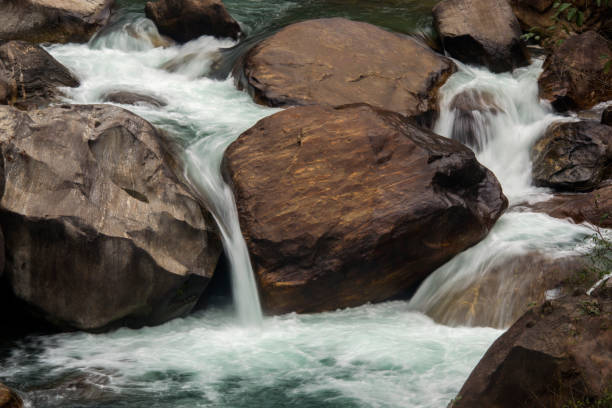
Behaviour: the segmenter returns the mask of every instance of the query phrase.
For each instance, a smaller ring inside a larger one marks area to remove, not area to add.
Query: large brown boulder
[[[535,407],[560,408],[567,407],[609,407],[611,402],[610,385],[612,378],[612,332],[610,326],[612,310],[611,291],[602,291],[605,295],[595,297],[585,296],[567,296],[530,310],[493,344],[471,374],[451,406],[455,408],[502,408]]]
[[[7,259],[5,275],[14,294],[29,305],[33,312],[60,326],[95,331],[121,324],[137,327],[146,324],[157,324],[190,311],[212,276],[220,251],[220,245],[209,214],[203,210],[198,201],[172,172],[158,132],[145,120],[127,111],[108,105],[65,105],[26,113],[7,106],[0,108],[0,150],[5,163],[6,192],[0,201],[0,224],[5,234]]]
[[[426,123],[431,124],[438,111],[437,96],[438,90],[456,69],[455,64],[449,59],[439,55],[410,37],[389,32],[369,24],[337,18],[306,21],[288,26],[252,49],[235,67],[234,74],[238,87],[247,90],[257,103],[273,106],[308,105],[319,104],[337,106],[354,103],[364,103],[408,116],[418,116]]]
[[[0,383],[0,408],[23,408],[23,402],[21,398],[15,392],[4,385]]]
[[[457,285],[442,296],[428,299],[429,303],[418,308],[438,322],[445,325],[491,327],[504,329],[509,327],[534,305],[542,303],[552,293],[556,296],[564,296],[572,293],[561,287],[561,283],[575,275],[577,271],[585,268],[585,261],[578,257],[551,258],[541,253],[533,252],[527,254],[512,256],[497,262],[484,264],[478,279],[466,285]]]
[[[605,38],[593,31],[588,31],[582,34],[572,36],[559,45],[546,60],[543,67],[543,71],[538,81],[540,92],[540,97],[551,102],[552,106],[559,111],[587,109],[598,103],[612,99],[612,70],[606,72],[605,67],[607,60],[604,56],[612,56],[612,49]]]
[[[520,38],[521,34],[520,26],[509,5],[506,0],[443,0],[433,8],[434,24],[439,34],[445,50],[452,56],[463,62],[470,64],[482,65],[494,72],[500,72],[509,71],[528,64],[529,60]]]
[[[494,175],[478,163],[472,151],[459,143],[414,126],[400,115],[363,105],[355,105],[339,108],[315,106],[289,109],[262,120],[239,137],[225,152],[224,167],[227,177],[233,185],[240,221],[258,281],[263,308],[272,313],[325,311],[388,299],[417,283],[456,254],[476,243],[484,237],[507,206],[507,202]]]
[[[242,33],[239,25],[226,10],[221,0],[158,0],[146,2],[145,15],[156,23],[160,33],[168,36],[180,43],[184,43],[204,35],[209,35],[217,37],[229,37],[237,40]]]
[[[555,188],[559,190],[576,191],[591,190],[599,186],[601,182],[609,177],[612,171],[612,128],[594,121],[581,121],[579,122],[563,122],[550,125],[543,136],[536,142],[531,152],[532,164],[532,177],[535,185]]]
[[[66,0],[0,0],[0,40],[22,40],[35,43],[48,42],[62,43],[73,42],[87,42],[94,33],[108,22],[114,0],[88,0],[84,1]]]
[[[37,45],[21,41],[11,41],[0,45],[0,103],[8,103],[26,109],[45,105],[60,94],[58,87],[75,87],[79,85],[79,81],[72,75],[68,69],[61,64],[48,53]],[[2,97],[3,81],[6,85],[7,95],[3,102]]]
[[[564,219],[568,218],[572,220],[576,223],[588,222],[594,225],[605,228],[612,228],[612,185],[608,185],[597,189],[587,193],[569,194],[558,194],[549,200],[533,204],[529,207],[534,211],[543,212],[553,217]]]

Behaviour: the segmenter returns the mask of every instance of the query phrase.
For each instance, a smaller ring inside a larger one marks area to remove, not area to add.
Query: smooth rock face
[[[236,40],[242,33],[239,25],[226,10],[221,0],[159,0],[146,2],[145,15],[156,23],[160,33],[168,36],[180,43],[184,43],[204,35],[209,35],[217,37],[229,37]]]
[[[403,115],[422,117],[424,123],[431,124],[438,111],[437,100],[437,91],[457,68],[450,59],[439,55],[410,37],[392,33],[369,24],[337,18],[306,21],[288,26],[252,49],[233,70],[239,88],[247,90],[257,103],[273,106],[308,105],[317,104],[335,106],[356,103],[366,103],[375,107],[399,113]]]
[[[531,152],[532,162],[532,176],[535,185],[555,188],[559,190],[574,191],[587,191],[597,187],[604,180],[609,177],[612,171],[612,127],[606,126],[593,121],[582,121],[570,123],[555,123],[549,126],[544,135],[535,144]]]
[[[493,344],[469,377],[451,407],[456,408],[505,408],[530,407],[609,406],[609,382],[612,375],[612,331],[610,327],[610,315],[612,311],[612,299],[604,291],[604,296],[566,296],[530,310]],[[607,396],[607,403],[597,405],[594,401],[605,401]],[[582,405],[569,404],[583,401]]]
[[[509,71],[528,64],[529,60],[520,39],[521,31],[520,26],[509,5],[506,0],[443,0],[433,8],[434,24],[441,38],[445,50],[460,61],[470,64],[482,65],[494,72],[500,72]]]
[[[543,66],[544,70],[539,79],[540,97],[549,101],[555,109],[559,111],[587,109],[599,103],[612,99],[612,71],[605,73],[606,60],[603,56],[608,55],[612,56],[612,49],[605,38],[593,31],[588,31],[582,34],[573,36],[564,41],[546,60]]]
[[[534,252],[509,258],[501,263],[490,265],[477,281],[465,287],[457,287],[455,293],[450,294],[440,301],[426,310],[426,314],[441,324],[456,326],[494,327],[501,329],[508,328],[535,304],[540,304],[546,300],[547,291],[559,289],[559,296],[572,295],[559,287],[562,282],[584,267],[584,261],[577,257],[550,258],[543,254]]]
[[[35,43],[44,42],[64,43],[69,42],[87,42],[94,33],[108,22],[114,0],[0,0],[0,40],[22,40]]]
[[[7,78],[4,81],[0,79],[0,93],[2,95],[3,82],[7,84],[7,96],[3,102],[0,95],[0,103],[4,102],[22,108],[26,109],[44,106],[61,93],[57,87],[75,87],[79,85],[79,81],[73,76],[67,68],[62,65],[48,53],[37,45],[21,41],[11,41],[0,45],[0,78]]]
[[[477,162],[472,151],[459,143],[413,126],[399,114],[374,109],[366,104],[336,108],[314,106],[289,109],[262,120],[239,137],[226,151],[224,162],[225,175],[233,184],[241,226],[258,280],[263,308],[269,313],[315,312],[385,300],[414,285],[456,254],[481,240],[508,205],[495,176]]]
[[[0,408],[23,408],[23,402],[19,396],[13,391],[4,385],[0,383]]]
[[[103,100],[107,102],[111,102],[120,104],[131,105],[136,105],[140,104],[149,105],[155,107],[162,107],[167,105],[167,103],[154,97],[147,95],[140,94],[132,92],[124,91],[118,91],[109,93],[103,96]]]
[[[107,105],[66,105],[25,113],[10,107],[0,107],[0,146],[5,165],[6,188],[0,204],[0,224],[6,236],[7,263],[5,273],[14,294],[29,304],[34,311],[56,325],[86,330],[100,330],[120,324],[135,326],[160,323],[188,312],[195,303],[212,275],[220,252],[220,245],[210,217],[170,170],[157,131],[148,122],[122,109]]]
[[[567,218],[571,219],[576,223],[588,222],[594,225],[605,228],[612,228],[612,184],[604,187],[599,188],[588,193],[570,194],[559,194],[547,201],[534,204],[529,207],[534,211],[543,212],[553,217],[563,219]]]

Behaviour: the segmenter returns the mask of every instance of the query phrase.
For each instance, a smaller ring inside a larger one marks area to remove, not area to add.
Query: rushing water
[[[232,194],[218,171],[224,150],[240,133],[276,110],[255,105],[247,95],[236,90],[231,79],[213,80],[205,76],[224,53],[217,50],[235,46],[232,41],[203,37],[182,46],[154,47],[163,40],[142,14],[143,0],[121,0],[122,9],[114,23],[87,45],[54,45],[48,51],[77,74],[82,81],[80,88],[66,90],[69,103],[100,103],[106,93],[120,89],[152,95],[167,103],[162,109],[145,105],[125,106],[170,133],[183,148],[186,175],[212,211],[222,231],[225,248],[233,270],[233,294],[239,299],[235,309],[212,308],[157,327],[138,330],[123,329],[100,335],[72,333],[27,338],[0,353],[0,380],[21,391],[30,407],[330,407],[446,407],[486,349],[503,331],[487,328],[441,326],[424,315],[431,303],[454,294],[452,289],[480,278],[492,260],[532,250],[543,250],[556,254],[569,253],[589,230],[538,214],[512,212],[505,214],[485,241],[451,260],[424,283],[411,302],[397,301],[314,315],[289,315],[262,318],[247,252],[240,231]],[[483,112],[478,135],[483,137],[479,159],[496,173],[512,203],[545,199],[547,191],[530,187],[529,147],[551,121],[559,119],[538,102],[536,80],[540,67],[538,63],[510,74],[496,75],[463,65],[442,90],[442,115],[435,130],[450,137],[456,114],[452,107],[454,96],[467,89],[491,92],[499,112]],[[291,22],[323,16],[341,16],[368,21],[399,32],[430,31],[430,10],[435,1],[393,0],[382,5],[376,0],[225,0],[226,5],[252,38],[259,38]]]

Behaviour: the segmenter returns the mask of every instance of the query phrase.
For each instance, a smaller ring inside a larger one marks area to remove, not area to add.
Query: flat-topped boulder
[[[480,241],[484,237],[507,206],[507,201],[494,175],[477,161],[472,151],[459,143],[414,126],[404,116],[363,105],[353,105],[339,108],[316,106],[292,108],[263,119],[239,137],[226,151],[223,164],[226,176],[233,186],[241,227],[247,243],[258,282],[263,306],[268,313],[315,312],[385,300],[416,284],[456,254]]]
[[[452,56],[465,63],[485,66],[494,72],[510,71],[515,68],[527,65],[529,60],[520,38],[521,34],[521,28],[507,0],[443,0],[433,8],[434,24],[439,34],[445,50]]]
[[[158,28],[160,33],[166,35],[180,43],[184,43],[204,35],[208,35],[221,38],[228,37],[237,40],[242,34],[240,26],[227,11],[221,0],[158,0],[147,2],[145,8],[146,16],[154,22]]]
[[[74,75],[47,52],[37,45],[22,41],[10,41],[0,45],[0,104],[10,104],[25,109],[40,107],[46,105],[61,94],[60,87],[75,87],[79,85],[79,81]]]
[[[390,32],[369,24],[340,18],[331,18],[305,21],[288,26],[256,46],[241,59],[233,70],[238,88],[247,90],[257,103],[272,106],[310,105],[317,104],[335,106],[356,103],[366,103],[374,107],[399,113],[403,115],[420,117],[424,123],[432,124],[438,110],[438,90],[456,69],[455,64],[449,59],[438,54],[411,37]]]
[[[543,71],[538,80],[540,97],[550,102],[555,109],[559,111],[588,109],[601,102],[612,100],[612,70],[606,71],[607,56],[612,56],[612,48],[609,44],[607,39],[594,31],[588,31],[582,34],[571,36],[560,45],[554,51],[545,61]]]
[[[581,121],[577,122],[561,122],[550,125],[543,136],[534,144],[531,154],[532,160],[532,177],[535,185],[567,191],[587,191],[598,187],[600,183],[612,175],[612,127],[593,121]]]
[[[22,40],[35,43],[48,42],[87,42],[93,34],[108,22],[114,0],[0,0],[0,40]]]
[[[108,105],[65,105],[23,112],[8,106],[0,106],[0,149],[5,168],[5,192],[0,202],[0,224],[5,234],[7,259],[5,277],[14,295],[30,306],[32,312],[61,327],[97,331],[123,324],[134,327],[157,324],[189,312],[212,276],[221,250],[214,223],[193,194],[173,173],[159,133],[145,120],[125,110]]]
[[[112,91],[103,95],[103,100],[106,102],[110,102],[119,104],[130,105],[146,105],[158,108],[168,105],[165,101],[162,100],[150,95],[142,94],[136,92],[124,91]]]

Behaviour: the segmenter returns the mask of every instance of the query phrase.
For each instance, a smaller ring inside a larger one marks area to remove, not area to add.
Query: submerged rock
[[[558,194],[549,200],[537,203],[529,206],[531,210],[545,213],[553,217],[563,219],[568,218],[577,223],[588,222],[594,225],[605,228],[612,228],[612,185],[608,185],[592,191],[588,193],[568,194]]]
[[[452,131],[451,138],[469,146],[478,151],[482,149],[493,135],[490,135],[491,117],[504,112],[499,106],[493,94],[486,91],[481,91],[473,89],[469,89],[460,93],[454,97],[450,104],[450,109],[454,114],[454,120]]]
[[[602,291],[603,296],[592,297],[584,295],[576,296],[566,296],[555,301],[546,302],[541,306],[531,309],[492,345],[471,374],[451,406],[455,408],[482,408],[550,407],[558,408],[574,406],[608,407],[610,402],[610,385],[612,361],[612,332],[610,328],[610,316],[612,312],[612,302],[608,291]]]
[[[0,0],[0,40],[22,40],[35,43],[50,42],[58,43],[77,42],[87,42],[94,33],[108,22],[114,0],[89,0],[85,1],[63,0]]]
[[[598,103],[612,99],[612,70],[605,73],[606,55],[612,56],[612,49],[605,38],[593,31],[589,31],[582,34],[573,36],[564,41],[546,60],[543,67],[543,71],[538,81],[540,92],[540,97],[551,102],[552,106],[559,111],[587,109]]]
[[[433,12],[435,25],[445,50],[452,56],[465,63],[485,66],[494,72],[510,71],[518,67],[528,65],[529,60],[520,38],[521,34],[520,26],[509,5],[506,0],[489,1],[485,0],[443,0],[434,7]]]
[[[47,52],[37,45],[21,41],[11,41],[0,45],[0,103],[7,103],[26,109],[44,106],[60,94],[59,87],[75,87],[79,85],[79,81],[71,74],[69,70],[56,60]],[[3,102],[2,93],[7,94]],[[7,78],[2,81],[2,77]],[[8,89],[3,92],[2,89]]]
[[[233,185],[240,221],[258,281],[263,308],[270,313],[315,312],[385,300],[416,284],[453,256],[484,238],[508,204],[494,175],[478,163],[472,151],[459,143],[416,127],[396,113],[378,110],[367,105],[353,105],[335,109],[319,106],[292,108],[264,119],[240,136],[225,152],[224,172]]]
[[[441,324],[456,326],[494,327],[501,329],[508,328],[533,306],[543,303],[552,292],[557,296],[564,296],[572,294],[560,288],[561,283],[585,267],[585,262],[578,257],[551,258],[539,253],[530,253],[509,258],[497,263],[485,264],[479,278],[467,286],[458,285],[453,292],[424,307],[422,311]]]
[[[145,120],[122,109],[107,105],[68,105],[23,113],[11,107],[0,107],[0,148],[5,165],[6,190],[0,202],[0,224],[6,235],[7,261],[5,275],[14,294],[27,303],[36,314],[59,326],[96,331],[122,324],[134,327],[157,324],[189,312],[212,276],[220,251],[220,244],[209,215],[190,192],[171,171],[157,131]]]
[[[23,408],[23,402],[19,396],[13,391],[7,387],[0,383],[0,408]]]
[[[455,64],[449,59],[439,55],[410,37],[389,32],[369,24],[337,18],[306,21],[288,26],[256,46],[235,66],[234,73],[238,87],[247,90],[257,103],[273,106],[308,105],[318,104],[336,106],[354,103],[366,103],[375,107],[396,112],[403,115],[419,117],[423,123],[431,125],[439,109],[437,99],[438,90],[456,69]]]
[[[227,37],[237,40],[242,33],[239,25],[226,10],[221,0],[156,0],[158,1],[147,1],[145,11],[147,17],[155,22],[160,33],[168,36],[180,43],[184,43],[204,35],[209,35],[217,37]]]
[[[108,93],[103,96],[103,100],[107,102],[111,102],[119,104],[132,105],[136,105],[140,104],[149,105],[155,107],[162,107],[167,105],[167,103],[163,101],[152,96],[126,91],[117,91]]]
[[[581,121],[579,122],[563,122],[550,125],[543,136],[536,142],[531,152],[532,162],[532,175],[535,185],[555,188],[559,190],[574,191],[582,191],[594,189],[604,180],[609,177],[612,171],[612,128],[593,121]]]

